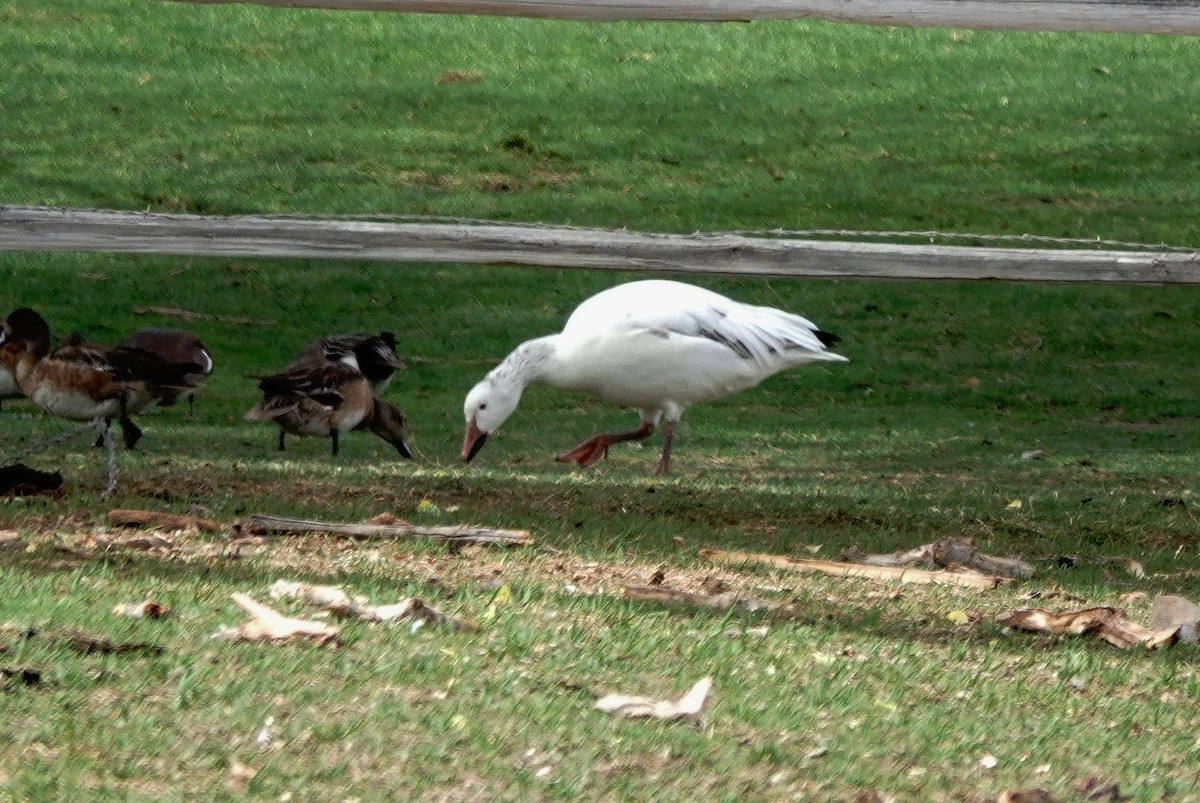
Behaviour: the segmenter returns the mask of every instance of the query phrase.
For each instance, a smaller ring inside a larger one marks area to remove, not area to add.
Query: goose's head
[[[478,383],[467,395],[464,405],[464,415],[466,423],[466,431],[461,456],[464,461],[469,462],[483,446],[488,436],[498,428],[517,408],[521,395],[521,388],[513,384],[495,380],[491,375]]]

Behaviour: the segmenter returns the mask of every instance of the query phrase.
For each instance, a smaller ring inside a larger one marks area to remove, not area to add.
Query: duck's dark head
[[[8,315],[0,329],[0,346],[5,348],[31,352],[39,359],[49,354],[50,332],[48,324],[40,314],[29,308],[19,308]]]

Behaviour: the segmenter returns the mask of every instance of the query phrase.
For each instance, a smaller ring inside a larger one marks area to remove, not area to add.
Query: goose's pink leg
[[[666,475],[669,471],[669,464],[672,447],[676,429],[676,422],[672,421],[665,421],[663,424],[664,442],[663,449],[660,460],[655,470],[655,474],[660,475]]]
[[[655,428],[653,423],[644,421],[639,429],[632,431],[620,433],[603,433],[595,436],[555,458],[558,462],[575,462],[581,467],[585,467],[607,456],[608,448],[612,445],[621,442],[633,440],[642,440],[650,436]]]

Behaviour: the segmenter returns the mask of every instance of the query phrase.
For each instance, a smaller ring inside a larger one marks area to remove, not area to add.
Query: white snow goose
[[[464,406],[466,431],[461,458],[470,462],[488,438],[515,410],[525,387],[534,382],[587,393],[640,412],[641,427],[628,432],[598,434],[555,459],[586,466],[598,461],[614,443],[648,438],[663,418],[664,445],[655,473],[667,474],[678,420],[689,405],[721,398],[752,387],[768,377],[787,368],[819,361],[845,362],[847,358],[826,350],[840,339],[800,316],[772,308],[741,303],[700,287],[668,280],[642,280],[619,285],[589,298],[575,310],[560,333],[523,342],[467,394]]]

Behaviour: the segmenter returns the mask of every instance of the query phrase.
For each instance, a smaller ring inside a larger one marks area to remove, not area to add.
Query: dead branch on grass
[[[288,617],[257,601],[244,594],[236,593],[231,595],[234,602],[251,616],[250,621],[236,628],[223,627],[210,638],[221,640],[286,642],[307,639],[315,641],[319,645],[338,645],[338,629],[325,623]]]
[[[205,532],[220,533],[224,531],[224,525],[211,520],[191,516],[152,511],[129,509],[115,509],[108,512],[108,521],[115,526],[148,526],[160,529],[175,530],[194,529]]]
[[[1057,613],[1041,609],[1022,609],[1009,611],[999,615],[996,620],[1000,624],[1016,629],[1042,633],[1078,635],[1096,635],[1118,648],[1125,649],[1139,645],[1152,649],[1175,643],[1178,638],[1178,629],[1153,630],[1129,621],[1120,609],[1109,607],[1098,607],[1071,612]]]
[[[625,597],[636,601],[651,602],[663,604],[680,604],[722,610],[738,610],[748,612],[767,612],[776,617],[783,618],[792,618],[800,614],[790,605],[745,596],[732,592],[712,594],[703,594],[674,589],[660,585],[651,586],[633,585],[625,585],[622,590]]]
[[[86,655],[97,654],[134,654],[157,655],[162,653],[162,648],[156,645],[136,642],[115,642],[71,629],[43,631],[30,627],[23,627],[7,624],[0,627],[0,632],[14,634],[21,640],[44,639],[54,644],[68,647]]]
[[[470,621],[444,613],[432,607],[419,598],[410,598],[391,605],[372,605],[364,599],[352,599],[341,587],[312,585],[298,582],[279,580],[272,585],[269,592],[272,599],[293,598],[323,608],[338,617],[377,622],[395,622],[406,620],[429,625],[446,625],[455,630],[474,630],[478,627]]]
[[[282,534],[331,533],[361,538],[425,538],[454,543],[495,544],[509,546],[525,546],[535,542],[528,531],[496,529],[463,525],[453,526],[423,526],[400,522],[393,524],[368,524],[336,523],[262,515],[252,515],[243,526],[245,530],[257,534]]]
[[[788,556],[709,549],[701,549],[700,555],[710,560],[730,564],[759,563],[791,571],[839,576],[859,577],[868,579],[909,583],[938,584],[984,589],[992,589],[1012,581],[1011,578],[998,577],[963,571],[930,571],[903,567],[873,566],[851,563],[793,558]]]
[[[1018,558],[1005,558],[989,555],[980,551],[972,538],[949,537],[909,550],[886,554],[867,554],[855,547],[843,551],[840,555],[841,561],[876,566],[907,566],[918,564],[954,571],[964,568],[984,575],[1023,579],[1031,578],[1036,571],[1033,566]]]

